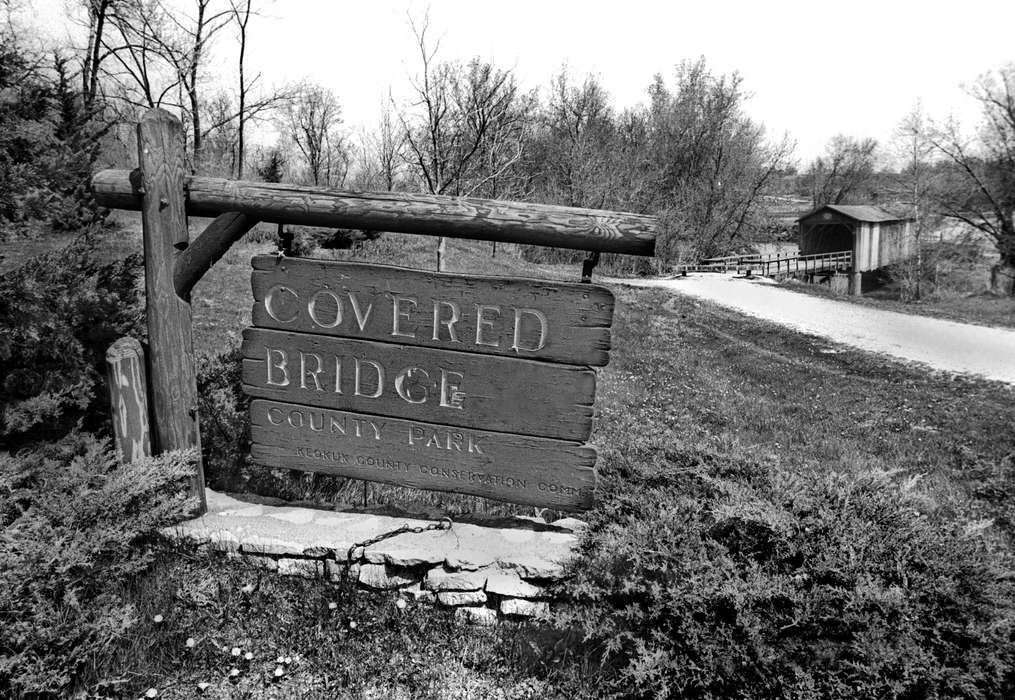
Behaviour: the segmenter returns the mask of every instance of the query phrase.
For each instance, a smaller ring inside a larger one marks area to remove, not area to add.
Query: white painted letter
[[[288,386],[290,381],[287,369],[287,356],[285,350],[265,347],[266,351],[267,379],[267,384],[274,386]],[[274,381],[272,369],[278,369],[282,373],[281,381]],[[272,353],[276,353],[279,359],[276,363],[272,363]]]
[[[273,425],[278,425],[282,424],[283,420],[283,415],[281,410],[277,407],[272,406],[267,409],[267,417],[269,422]],[[273,419],[272,411],[276,411],[279,417],[277,420]]]
[[[413,367],[408,367],[401,370],[396,377],[394,383],[397,394],[405,401],[411,404],[420,404],[425,403],[429,396],[429,391],[426,384],[415,381],[415,375],[421,374],[427,383],[430,379],[429,374],[421,368]],[[419,398],[413,398],[410,393],[410,390],[419,387],[422,391],[422,396]],[[408,388],[405,384],[407,378],[411,382]]]
[[[464,376],[460,373],[446,370],[442,368],[441,373],[440,406],[445,408],[464,409],[463,402],[466,397],[464,393],[460,391],[460,383],[451,383],[448,381],[449,377],[457,377],[458,382],[463,382]]]
[[[300,350],[300,389],[307,389],[306,379],[308,375],[312,378],[316,391],[323,391],[318,375],[323,371],[322,358],[317,353],[305,353]],[[316,363],[316,369],[308,371],[306,360],[308,357],[313,358]]]
[[[298,296],[296,292],[290,288],[280,285],[276,285],[269,290],[264,300],[264,306],[266,311],[271,318],[280,323],[292,323],[297,317],[299,312],[294,312],[292,316],[288,318],[283,318],[278,315],[273,303],[276,292],[281,295],[282,293],[287,292],[292,295],[298,300]]]
[[[452,301],[436,301],[435,299],[433,309],[433,334],[432,339],[439,342],[440,338],[439,329],[441,325],[447,326],[449,341],[455,343],[459,342],[455,332],[454,324],[460,320],[460,310],[458,304]],[[440,310],[441,306],[451,308],[451,318],[448,320],[440,320]]]
[[[351,291],[348,294],[359,328],[361,332],[365,330],[365,326],[372,310],[372,303],[368,304],[365,312],[361,311],[356,297]]]
[[[400,337],[415,338],[415,331],[404,332],[399,329],[399,321],[401,317],[408,321],[409,313],[408,309],[403,311],[400,307],[400,302],[406,302],[412,305],[414,310],[417,306],[417,302],[415,298],[409,297],[402,297],[393,295],[392,328],[391,335]]]
[[[522,350],[529,352],[535,352],[545,347],[546,343],[548,328],[548,320],[545,314],[537,309],[525,308],[514,308],[515,315],[514,330],[514,336],[512,348],[516,353]],[[521,319],[524,314],[535,316],[540,325],[540,330],[539,339],[534,347],[523,347],[521,344],[521,328],[522,324]]]
[[[500,316],[500,306],[476,304],[476,323],[475,344],[493,347],[499,347],[499,337],[492,342],[483,339],[483,332],[485,327],[493,329],[493,321],[484,319],[484,312],[492,312]]]
[[[313,322],[318,326],[322,328],[334,328],[340,325],[343,319],[341,302],[337,295],[331,291],[326,289],[321,289],[312,296],[308,306],[308,313]],[[326,323],[322,320],[318,318],[317,306],[318,300],[322,295],[330,297],[334,302],[336,306],[335,317],[334,321],[330,323]]]
[[[361,360],[355,357],[354,362],[354,395],[369,398],[379,398],[383,390],[384,374],[383,367],[377,362],[370,360]],[[371,394],[365,394],[361,392],[362,387],[361,382],[361,366],[364,364],[371,365],[375,370],[377,374],[377,383],[375,393]]]

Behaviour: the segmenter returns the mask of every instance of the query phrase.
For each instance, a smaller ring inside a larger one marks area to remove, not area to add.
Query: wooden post
[[[188,448],[200,449],[190,303],[177,295],[174,280],[176,256],[189,245],[184,184],[185,173],[182,126],[179,120],[160,108],[145,112],[137,127],[142,200],[141,204],[146,280],[146,308],[149,339],[149,368],[154,444],[157,452]],[[199,456],[191,486],[191,495],[199,499],[198,514],[206,511],[203,469]]]
[[[149,427],[149,412],[145,366],[145,354],[140,342],[134,338],[125,337],[117,340],[107,349],[106,358],[115,447],[122,463],[126,464],[152,454]]]
[[[862,272],[849,272],[849,278],[848,293],[853,296],[862,296]]]

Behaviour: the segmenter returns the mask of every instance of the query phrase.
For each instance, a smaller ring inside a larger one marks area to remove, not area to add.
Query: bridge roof
[[[904,221],[909,217],[898,216],[880,207],[871,205],[836,205],[831,204],[822,206],[799,218],[799,222],[827,209],[857,221],[871,222]]]

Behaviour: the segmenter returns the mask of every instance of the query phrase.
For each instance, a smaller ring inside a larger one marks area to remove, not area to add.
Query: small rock
[[[490,608],[482,607],[460,607],[455,610],[455,619],[458,621],[476,625],[488,626],[495,625],[497,621],[497,615],[496,611]]]
[[[492,564],[496,560],[491,555],[474,552],[469,552],[463,556],[448,556],[444,561],[445,567],[452,570],[460,570],[475,571],[486,567]]]
[[[482,590],[486,583],[487,575],[484,571],[449,571],[442,567],[436,567],[427,571],[423,584],[424,588],[435,591],[473,591]]]
[[[403,598],[398,598],[395,602],[395,607],[399,610],[404,610],[407,606],[407,601]]]
[[[239,647],[233,647],[231,650],[231,655],[234,657],[238,657],[241,655],[242,651]]]
[[[257,568],[269,571],[278,571],[278,560],[269,556],[250,554],[244,554],[243,559],[245,563]]]
[[[244,655],[244,660],[248,662],[253,660],[254,656],[253,653],[248,651]]]
[[[192,637],[189,637],[185,642],[185,646],[188,648],[192,648],[196,646],[196,639]]]
[[[522,580],[515,572],[496,572],[488,576],[486,584],[486,592],[512,598],[538,598],[544,595],[544,589]]]
[[[319,560],[311,559],[304,559],[282,558],[278,560],[278,573],[282,575],[297,576],[307,578],[319,578],[324,576],[324,562]]]
[[[564,517],[552,522],[551,524],[556,527],[566,529],[572,532],[577,532],[587,527],[587,523],[585,521],[572,517]]]
[[[159,695],[157,689],[153,688],[149,688],[145,693],[145,698],[155,698]]]
[[[485,603],[487,599],[486,594],[482,591],[467,591],[463,592],[453,591],[442,591],[437,594],[438,601],[445,606],[472,606]]]
[[[541,617],[546,615],[549,611],[549,605],[545,602],[538,602],[520,599],[507,598],[501,601],[500,610],[504,615],[513,615],[527,617]]]
[[[526,558],[501,562],[501,567],[513,570],[520,576],[527,579],[531,578],[556,580],[564,577],[564,569],[562,563],[539,558]]]
[[[358,579],[360,583],[375,589],[388,590],[399,588],[418,582],[417,578],[406,572],[400,571],[394,567],[384,564],[363,564],[360,568]]]
[[[435,593],[431,591],[422,589],[421,585],[419,582],[400,590],[402,593],[412,597],[414,601],[424,603],[431,604],[435,603],[437,599]]]

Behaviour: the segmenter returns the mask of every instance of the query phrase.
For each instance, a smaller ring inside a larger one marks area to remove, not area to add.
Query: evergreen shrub
[[[0,446],[14,446],[33,439],[57,437],[67,432],[78,420],[87,419],[89,428],[110,413],[104,378],[105,351],[116,338],[129,334],[143,340],[142,261],[140,254],[107,265],[97,258],[87,235],[82,235],[67,249],[39,256],[0,279],[0,318],[5,319],[0,334]]]
[[[956,522],[910,481],[898,485],[890,475],[790,474],[771,465],[729,464],[727,460],[672,449],[669,453],[607,458],[604,504],[594,510],[568,585],[572,603],[555,614],[554,623],[568,634],[584,640],[585,653],[603,657],[604,688],[622,696],[710,698],[1015,698],[1015,583],[1007,550],[993,543],[988,523]],[[624,478],[609,475],[611,463],[626,463]]]
[[[0,697],[69,695],[91,670],[112,658],[119,642],[138,621],[134,608],[126,602],[123,585],[153,562],[156,529],[179,521],[195,504],[188,500],[186,482],[194,470],[194,452],[175,452],[121,466],[106,442],[76,431],[60,441],[14,455],[0,454],[0,691]]]

